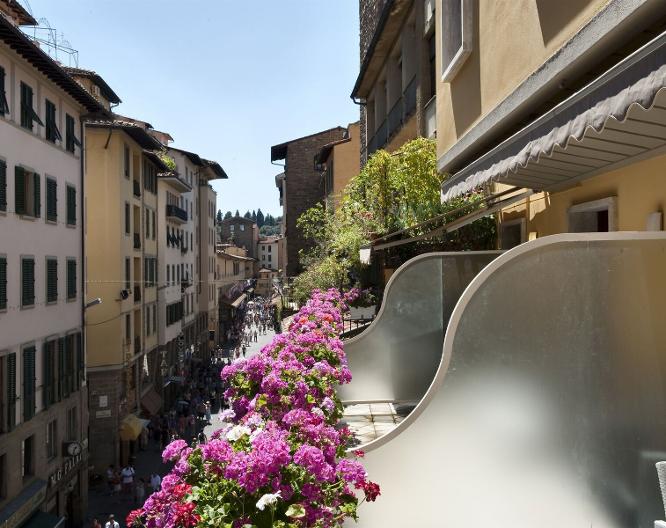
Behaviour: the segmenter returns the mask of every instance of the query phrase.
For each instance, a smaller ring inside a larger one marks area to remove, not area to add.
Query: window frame
[[[76,137],[75,128],[76,122],[74,117],[66,112],[65,116],[66,132],[66,137],[65,144],[66,150],[72,154],[75,154],[76,146],[80,148],[83,147],[81,141]]]
[[[617,196],[610,196],[600,199],[582,202],[572,205],[567,210],[567,231],[571,233],[589,232],[585,231],[574,230],[574,220],[573,215],[589,213],[595,213],[607,211],[608,217],[608,232],[613,232],[618,230],[617,213]]]
[[[5,81],[6,77],[6,72],[4,67],[0,66],[0,116],[3,117],[7,116],[11,114],[6,93],[6,85]]]
[[[53,461],[57,456],[57,438],[58,434],[57,419],[54,419],[47,422],[46,427],[46,435],[45,439],[46,455],[47,461]]]
[[[78,296],[77,279],[78,272],[77,271],[77,262],[76,258],[72,257],[66,257],[66,301],[71,302],[76,300]],[[70,276],[70,272],[72,268],[73,264],[73,277]]]
[[[46,199],[45,210],[45,222],[53,224],[57,224],[58,218],[58,208],[57,204],[58,200],[57,190],[58,190],[57,180],[53,177],[46,175],[45,178],[45,195]],[[50,203],[51,199],[50,192],[50,184],[53,185],[53,197],[54,203],[52,204]],[[54,206],[53,214],[50,214],[50,205]]]
[[[462,67],[473,50],[473,40],[474,4],[473,0],[442,0],[441,5],[442,7],[440,16],[441,20],[440,57],[442,57],[441,74],[441,81],[445,83],[450,83]],[[445,50],[447,34],[447,26],[451,20],[449,4],[453,2],[460,2],[460,26],[461,40],[460,45],[456,50],[451,52],[451,59],[448,64],[444,64]]]
[[[76,202],[76,186],[68,183],[66,186],[66,226],[72,227],[77,225]]]
[[[21,305],[21,309],[25,309],[34,308],[36,299],[35,290],[35,257],[30,255],[22,255],[20,258],[21,266],[20,273]],[[32,264],[32,303],[25,303],[26,297],[24,287],[24,279],[25,281],[24,272],[25,274],[24,263],[31,260]]]
[[[21,106],[20,125],[23,128],[32,132],[34,129],[33,125],[35,122],[44,128],[44,124],[41,120],[34,107],[34,92],[31,86],[24,81],[20,81],[20,102]]]
[[[55,104],[47,98],[45,98],[45,139],[54,144],[58,141],[62,141],[62,137],[57,124],[57,108]]]
[[[35,435],[33,434],[24,438],[21,442],[21,475],[24,482],[35,475]],[[29,442],[29,446],[25,445]],[[27,460],[28,464],[25,464]],[[27,456],[29,452],[29,457]]]

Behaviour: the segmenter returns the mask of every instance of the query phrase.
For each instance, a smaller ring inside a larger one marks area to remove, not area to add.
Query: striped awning
[[[448,179],[442,186],[442,201],[447,201],[492,181],[537,190],[561,190],[579,181],[666,151],[666,32],[664,32],[579,91],[491,150]]]

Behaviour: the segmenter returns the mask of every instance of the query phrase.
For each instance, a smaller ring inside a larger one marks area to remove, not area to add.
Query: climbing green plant
[[[313,246],[300,254],[300,263],[304,271],[294,282],[293,292],[297,300],[305,300],[314,288],[345,287],[354,286],[362,272],[359,256],[359,249],[374,239],[396,231],[409,228],[409,236],[424,234],[437,227],[436,223],[421,227],[417,225],[444,214],[441,223],[449,222],[473,211],[478,207],[485,192],[481,190],[442,204],[440,200],[441,185],[446,176],[437,171],[435,141],[424,138],[417,138],[407,143],[394,153],[380,150],[373,154],[359,174],[350,181],[344,191],[337,209],[333,212],[323,204],[318,204],[301,215],[296,223],[305,238],[313,241]],[[491,218],[484,218],[452,233],[445,233],[431,240],[386,252],[399,262],[406,260],[415,253],[438,250],[487,249],[494,248],[495,234],[495,221]]]

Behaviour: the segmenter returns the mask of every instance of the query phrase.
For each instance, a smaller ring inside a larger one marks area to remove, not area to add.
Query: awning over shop
[[[135,414],[130,414],[121,421],[120,428],[120,439],[123,441],[133,441],[137,439],[141,433],[142,429],[148,425],[149,421],[138,418]]]
[[[151,388],[141,399],[141,406],[149,415],[153,415],[157,414],[160,409],[162,404],[162,400],[159,394],[155,390]]]
[[[666,39],[666,31],[626,58],[585,87],[460,171],[442,185],[442,200],[446,201],[490,182],[498,182],[526,188],[542,190],[560,190],[579,181],[666,151]]]
[[[246,294],[242,294],[235,300],[231,303],[231,307],[232,306],[235,308],[241,307],[240,306],[246,298]]]

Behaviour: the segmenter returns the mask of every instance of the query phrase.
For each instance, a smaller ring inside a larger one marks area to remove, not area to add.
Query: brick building
[[[306,248],[310,245],[296,225],[297,220],[301,214],[325,198],[325,189],[319,173],[315,168],[314,159],[321,148],[325,145],[343,138],[346,131],[344,127],[336,127],[327,130],[282,143],[271,147],[271,162],[285,160],[284,178],[281,179],[282,188],[281,197],[283,208],[283,223],[285,227],[286,247],[286,260],[287,276],[295,276],[300,272],[299,251]]]

